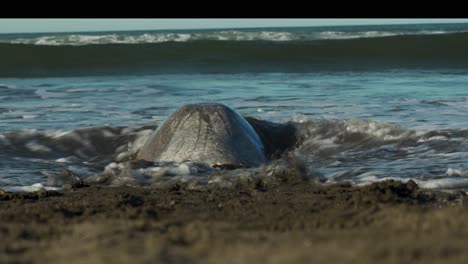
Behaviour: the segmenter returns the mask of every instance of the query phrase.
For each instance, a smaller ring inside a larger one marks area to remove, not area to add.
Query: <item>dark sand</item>
[[[0,194],[0,263],[411,263],[462,263],[468,259],[468,200],[462,192],[439,192],[420,190],[414,183],[386,182],[358,188],[347,185],[321,186],[306,182],[295,181],[268,188],[259,186],[255,188],[238,186],[235,190],[217,189],[205,187],[199,190],[188,190],[183,186],[175,185],[167,189],[153,189],[122,187],[109,188],[87,187],[65,192],[43,191],[25,194]]]

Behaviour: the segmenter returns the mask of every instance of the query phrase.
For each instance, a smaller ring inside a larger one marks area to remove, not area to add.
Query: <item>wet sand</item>
[[[181,185],[154,189],[126,187],[85,187],[63,192],[41,191],[34,193],[0,193],[0,263],[410,263],[459,263],[468,260],[468,199],[461,191],[443,192],[421,190],[412,181],[406,184],[390,181],[363,187],[352,187],[347,184],[324,186],[298,180],[284,182],[278,186],[238,186],[233,189],[220,189],[205,187],[197,189],[189,189]]]

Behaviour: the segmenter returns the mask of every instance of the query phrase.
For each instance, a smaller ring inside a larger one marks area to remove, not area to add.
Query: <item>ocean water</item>
[[[319,175],[323,182],[351,181],[354,185],[389,179],[414,180],[423,188],[452,188],[468,186],[468,82],[468,24],[357,26],[298,28],[223,29],[217,30],[19,34],[0,34],[0,164],[0,188],[15,190],[45,186],[58,187],[51,179],[66,168],[85,178],[107,173],[116,177],[112,183],[154,183],[155,179],[193,181],[205,183],[221,182],[220,173],[237,177],[258,172],[258,168],[225,172],[188,163],[157,163],[145,168],[129,168],[128,157],[137,152],[153,130],[178,108],[188,103],[211,102],[224,103],[244,115],[280,123],[292,122],[304,139],[290,153],[302,160],[311,174]]]

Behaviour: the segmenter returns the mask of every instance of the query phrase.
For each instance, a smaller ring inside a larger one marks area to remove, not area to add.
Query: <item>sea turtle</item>
[[[152,161],[174,161],[178,162],[189,161],[204,163],[215,167],[219,166],[229,168],[258,166],[267,161],[262,140],[255,130],[244,117],[224,104],[216,103],[187,104],[175,112],[153,133],[138,154],[137,159]]]

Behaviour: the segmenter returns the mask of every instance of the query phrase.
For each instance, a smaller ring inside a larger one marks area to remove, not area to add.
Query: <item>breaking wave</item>
[[[313,32],[301,33],[270,31],[260,31],[254,32],[230,30],[221,31],[194,33],[146,33],[138,35],[124,34],[105,34],[101,35],[81,34],[54,35],[29,38],[20,38],[1,41],[4,43],[55,46],[64,46],[68,45],[73,46],[89,45],[122,44],[139,44],[152,43],[175,42],[212,41],[271,41],[275,42],[292,41],[308,41],[330,39],[340,39],[373,38],[393,36],[418,35],[430,35],[456,33],[453,31],[433,30],[409,31],[360,31],[356,32],[336,31]]]
[[[4,150],[0,156],[5,163],[11,162],[13,166],[18,166],[20,160],[24,159],[22,164],[33,166],[35,162],[42,164],[47,161],[47,165],[36,168],[42,173],[42,184],[57,182],[63,169],[76,171],[91,184],[132,185],[158,185],[165,186],[170,183],[197,184],[215,184],[226,187],[237,185],[240,177],[247,181],[274,183],[289,170],[298,171],[304,176],[317,181],[333,183],[345,180],[360,185],[385,179],[395,179],[408,180],[408,175],[382,172],[354,165],[366,163],[370,160],[380,159],[387,163],[398,162],[410,164],[417,169],[419,161],[428,160],[438,160],[443,155],[447,160],[458,151],[463,151],[463,144],[468,138],[468,130],[415,131],[392,124],[360,119],[336,120],[311,119],[303,121],[291,121],[287,124],[294,126],[297,131],[298,140],[282,157],[258,168],[229,171],[191,162],[144,162],[133,159],[156,126],[130,127],[101,127],[81,129],[69,131],[42,131],[30,130],[9,132],[0,134],[0,147]],[[448,167],[434,176],[410,177],[422,187],[429,188],[453,188],[467,185],[466,174],[462,168]],[[32,183],[37,183],[40,178],[36,177]],[[13,191],[16,186],[9,186]]]
[[[305,36],[288,32],[232,32],[228,31],[219,33],[187,34],[165,33],[161,35],[144,34],[139,36],[128,36],[112,35],[96,36],[74,35],[41,37],[37,39],[13,40],[0,43],[0,77],[109,75],[126,73],[135,74],[182,73],[227,73],[250,72],[298,72],[322,70],[344,70],[410,67],[423,68],[446,67],[453,68],[468,67],[468,62],[465,58],[468,54],[468,32],[449,33],[434,31],[416,34],[407,34],[391,32],[323,32]]]

